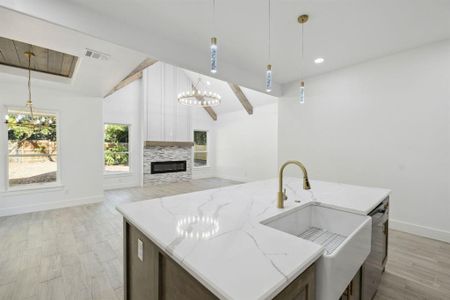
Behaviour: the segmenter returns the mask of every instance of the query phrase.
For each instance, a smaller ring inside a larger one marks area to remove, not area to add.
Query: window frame
[[[209,143],[209,130],[201,129],[196,129],[192,130],[192,140],[194,144],[192,151],[192,165],[194,169],[210,168],[210,160],[208,156],[210,148]],[[197,131],[206,132],[206,151],[195,151],[195,132]],[[205,153],[207,154],[206,165],[202,166],[195,166],[195,153]]]
[[[9,143],[8,134],[8,124],[4,123],[5,124],[4,129],[6,133],[4,142],[5,154],[5,161],[4,188],[6,192],[11,192],[33,190],[41,190],[52,189],[62,187],[61,164],[61,157],[62,149],[61,151],[60,116],[60,112],[56,110],[42,109],[37,107],[33,107],[33,112],[41,114],[50,114],[56,116],[56,142],[58,151],[56,157],[57,166],[56,171],[56,180],[53,182],[36,183],[20,185],[15,186],[11,187],[9,183],[9,164],[8,141]],[[9,111],[18,111],[29,112],[26,108],[22,107],[12,106],[5,106],[5,114],[9,114]]]
[[[131,127],[132,125],[128,123],[108,122],[104,122],[103,125],[103,157],[102,155],[103,161],[103,175],[107,177],[114,177],[129,176],[132,174],[131,153],[132,149],[131,140]],[[105,167],[106,167],[105,160],[105,126],[108,125],[112,125],[127,126],[128,128],[128,152],[120,152],[123,153],[128,153],[128,171],[116,171],[106,172]]]

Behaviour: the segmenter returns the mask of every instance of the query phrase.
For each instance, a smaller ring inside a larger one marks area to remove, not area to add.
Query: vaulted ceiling
[[[450,38],[450,0],[425,0],[300,0],[296,1],[272,0],[272,63],[275,83],[272,94],[280,95],[280,85],[304,77],[312,76],[426,44]],[[150,57],[204,74],[208,74],[208,55],[209,39],[212,33],[211,22],[211,0],[188,1],[184,0],[74,0],[66,1],[44,0],[38,1],[16,0],[0,0],[1,5],[84,32],[109,41],[143,52]],[[267,0],[216,0],[216,34],[219,40],[219,71],[216,77],[260,90],[264,90],[264,69],[267,62]],[[299,57],[299,26],[296,20],[297,16],[304,13],[310,14],[310,20],[305,26],[305,54],[301,67]],[[323,64],[315,65],[313,61],[317,57],[326,58]]]

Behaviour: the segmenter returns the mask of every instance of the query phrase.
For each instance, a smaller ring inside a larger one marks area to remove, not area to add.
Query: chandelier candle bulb
[[[299,98],[299,102],[302,104],[304,104],[305,100],[305,90],[304,81],[301,81],[300,85]]]
[[[271,92],[272,88],[272,67],[269,63],[267,66],[266,75],[266,92]]]
[[[317,58],[314,60],[315,64],[320,64],[324,62],[324,58],[320,57],[318,58]]]
[[[210,52],[210,64],[211,62],[210,69],[211,73],[215,74],[216,72],[217,74],[217,39],[216,37],[212,37],[211,39]]]

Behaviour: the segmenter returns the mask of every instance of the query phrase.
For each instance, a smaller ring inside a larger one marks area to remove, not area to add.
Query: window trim
[[[131,131],[132,125],[128,123],[108,122],[104,122],[103,125],[103,150],[102,154],[103,164],[103,175],[106,177],[124,177],[133,175],[132,172],[131,156],[132,146],[131,139],[132,141],[131,135]],[[114,125],[127,126],[128,128],[128,167],[128,171],[120,172],[121,171],[110,172],[106,172],[105,169],[106,165],[105,164],[105,151],[104,147],[105,141],[105,126],[108,125]]]
[[[56,176],[56,181],[52,182],[42,183],[37,183],[20,185],[12,187],[9,184],[9,168],[8,139],[8,133],[7,135],[8,126],[6,122],[4,127],[6,132],[5,137],[5,170],[4,179],[5,177],[4,188],[5,192],[13,193],[16,192],[32,192],[38,190],[48,190],[63,187],[61,175],[61,157],[62,149],[61,151],[60,116],[60,112],[56,110],[51,110],[34,107],[34,112],[38,113],[47,114],[51,114],[55,115],[56,119],[56,134],[58,154],[56,156],[57,163]],[[5,114],[8,114],[10,110],[22,111],[27,112],[27,111],[24,107],[10,106],[5,106]]]
[[[209,168],[210,166],[210,159],[207,157],[209,156],[208,154],[210,149],[209,140],[209,130],[203,129],[193,129],[192,132],[192,141],[194,142],[194,146],[192,148],[192,163],[193,169],[198,169]],[[199,131],[206,132],[207,138],[206,147],[206,151],[195,151],[195,142],[194,137],[195,131]],[[195,166],[195,153],[206,153],[207,155],[206,165],[202,166]]]

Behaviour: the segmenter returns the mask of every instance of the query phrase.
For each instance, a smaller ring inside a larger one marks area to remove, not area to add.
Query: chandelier
[[[31,51],[27,51],[23,53],[25,54],[23,55],[27,56],[28,62],[28,79],[27,83],[28,89],[28,99],[26,103],[25,107],[29,110],[31,119],[32,120],[34,119],[33,104],[32,100],[31,87],[31,58],[36,55]],[[5,116],[5,124],[9,124],[9,116],[7,113]],[[16,121],[18,122],[22,120],[23,116],[19,115],[19,117]],[[39,125],[39,122],[35,124]],[[31,124],[31,126],[34,126],[34,124]]]
[[[179,103],[183,105],[201,107],[210,107],[219,105],[221,102],[221,96],[217,93],[205,90],[200,90],[198,87],[202,79],[199,79],[196,85],[192,85],[192,90],[179,93],[177,97]]]
[[[28,99],[26,103],[26,107],[28,108],[30,112],[31,118],[33,118],[33,106],[31,94],[31,60],[32,56],[35,56],[34,52],[28,51],[24,53],[27,56],[28,60]]]

